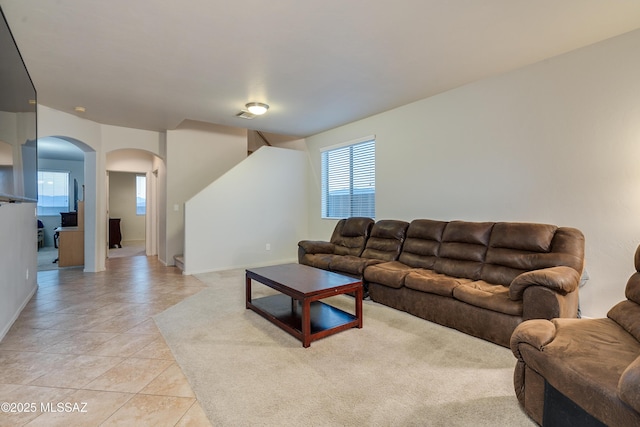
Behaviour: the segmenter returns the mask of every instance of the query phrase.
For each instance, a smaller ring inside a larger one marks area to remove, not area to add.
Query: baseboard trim
[[[0,331],[0,341],[2,341],[22,312],[30,300],[38,289],[38,285],[36,282],[36,285],[26,298],[22,303],[19,308],[14,314],[14,315],[7,325]]]

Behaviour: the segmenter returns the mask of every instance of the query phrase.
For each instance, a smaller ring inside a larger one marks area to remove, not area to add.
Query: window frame
[[[375,174],[376,165],[375,152],[376,138],[375,134],[320,149],[321,177],[321,219],[340,219],[355,216],[363,216],[375,218]],[[365,150],[372,150],[370,157],[365,153],[367,164],[354,165],[358,160],[353,154],[359,146]],[[342,188],[334,191],[348,191],[342,195],[342,201],[336,201],[337,194],[333,194],[333,204],[330,192],[333,185],[337,185]],[[329,170],[332,166],[330,156],[332,152],[338,156],[333,158],[334,183],[330,182],[332,178]],[[362,184],[368,181],[373,183],[371,187],[363,187]],[[348,148],[348,154],[338,152]],[[367,195],[369,188],[373,188],[372,194]],[[366,144],[371,144],[373,147],[361,147]],[[360,189],[360,197],[357,196]]]

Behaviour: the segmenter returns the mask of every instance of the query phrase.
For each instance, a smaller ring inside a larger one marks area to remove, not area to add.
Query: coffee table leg
[[[303,299],[302,304],[301,323],[302,329],[303,347],[308,348],[310,345],[310,337],[311,333],[310,322],[310,301],[307,299]]]
[[[246,274],[246,307],[247,309],[250,308],[251,300],[251,279]]]
[[[356,317],[358,321],[357,327],[362,329],[363,325],[363,306],[362,308],[363,300],[363,289],[361,286],[356,292],[355,305],[356,303],[355,311]]]

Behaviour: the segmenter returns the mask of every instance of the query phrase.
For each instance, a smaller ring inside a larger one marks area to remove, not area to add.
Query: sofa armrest
[[[517,360],[513,375],[514,388],[518,401],[529,415],[538,423],[542,425],[543,409],[544,379],[525,362],[525,355],[543,351],[545,346],[554,340],[556,333],[556,325],[550,321],[543,319],[534,319],[523,322],[516,327],[512,334],[510,341],[510,348]]]
[[[324,241],[319,241],[303,240],[298,243],[298,263],[304,264],[305,255],[310,254],[333,254],[335,249],[335,245],[333,243]]]
[[[531,319],[533,320],[528,320],[518,325],[512,334],[510,341],[510,348],[514,355],[518,360],[523,361],[523,358],[521,357],[519,348],[520,344],[526,344],[531,346],[540,351],[556,337],[556,329],[555,324],[548,320],[544,319]]]
[[[530,271],[518,275],[511,283],[509,287],[509,295],[512,300],[521,300],[526,289],[530,286],[542,286],[564,295],[571,292],[575,291],[578,287],[581,275],[574,268],[563,266],[557,266],[548,268]]]
[[[298,246],[303,249],[305,253],[313,254],[324,253],[330,254],[334,252],[335,245],[333,243],[324,241],[317,241],[303,240],[298,243]]]
[[[617,389],[620,399],[637,411],[640,412],[640,394],[638,390],[640,386],[640,355],[624,370],[619,380]]]

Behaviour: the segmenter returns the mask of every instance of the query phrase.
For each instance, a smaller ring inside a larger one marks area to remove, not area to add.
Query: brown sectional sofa
[[[402,221],[384,220],[374,223],[368,238],[365,231],[360,233],[365,246],[347,245],[343,248],[345,228],[349,230],[348,235],[355,234],[355,224],[348,219],[339,222],[330,242],[299,242],[299,262],[328,270],[355,275],[361,274],[372,300],[489,341],[508,347],[512,331],[524,320],[537,318],[578,317],[578,288],[584,264],[584,237],[578,229],[531,223],[444,221],[417,219],[408,224]],[[367,251],[371,237],[376,237],[374,247],[389,249]],[[351,251],[346,258],[349,262],[341,261],[346,247]],[[358,266],[345,272],[345,265]],[[362,225],[367,221],[356,219]],[[366,260],[355,261],[358,257]]]
[[[635,271],[627,282],[625,295],[627,299],[614,306],[607,314],[607,318],[577,319],[529,320],[518,326],[511,337],[511,348],[517,360],[514,376],[515,391],[524,410],[537,422],[544,425],[570,425],[593,426],[598,425],[621,426],[640,426],[640,246],[635,253]]]

